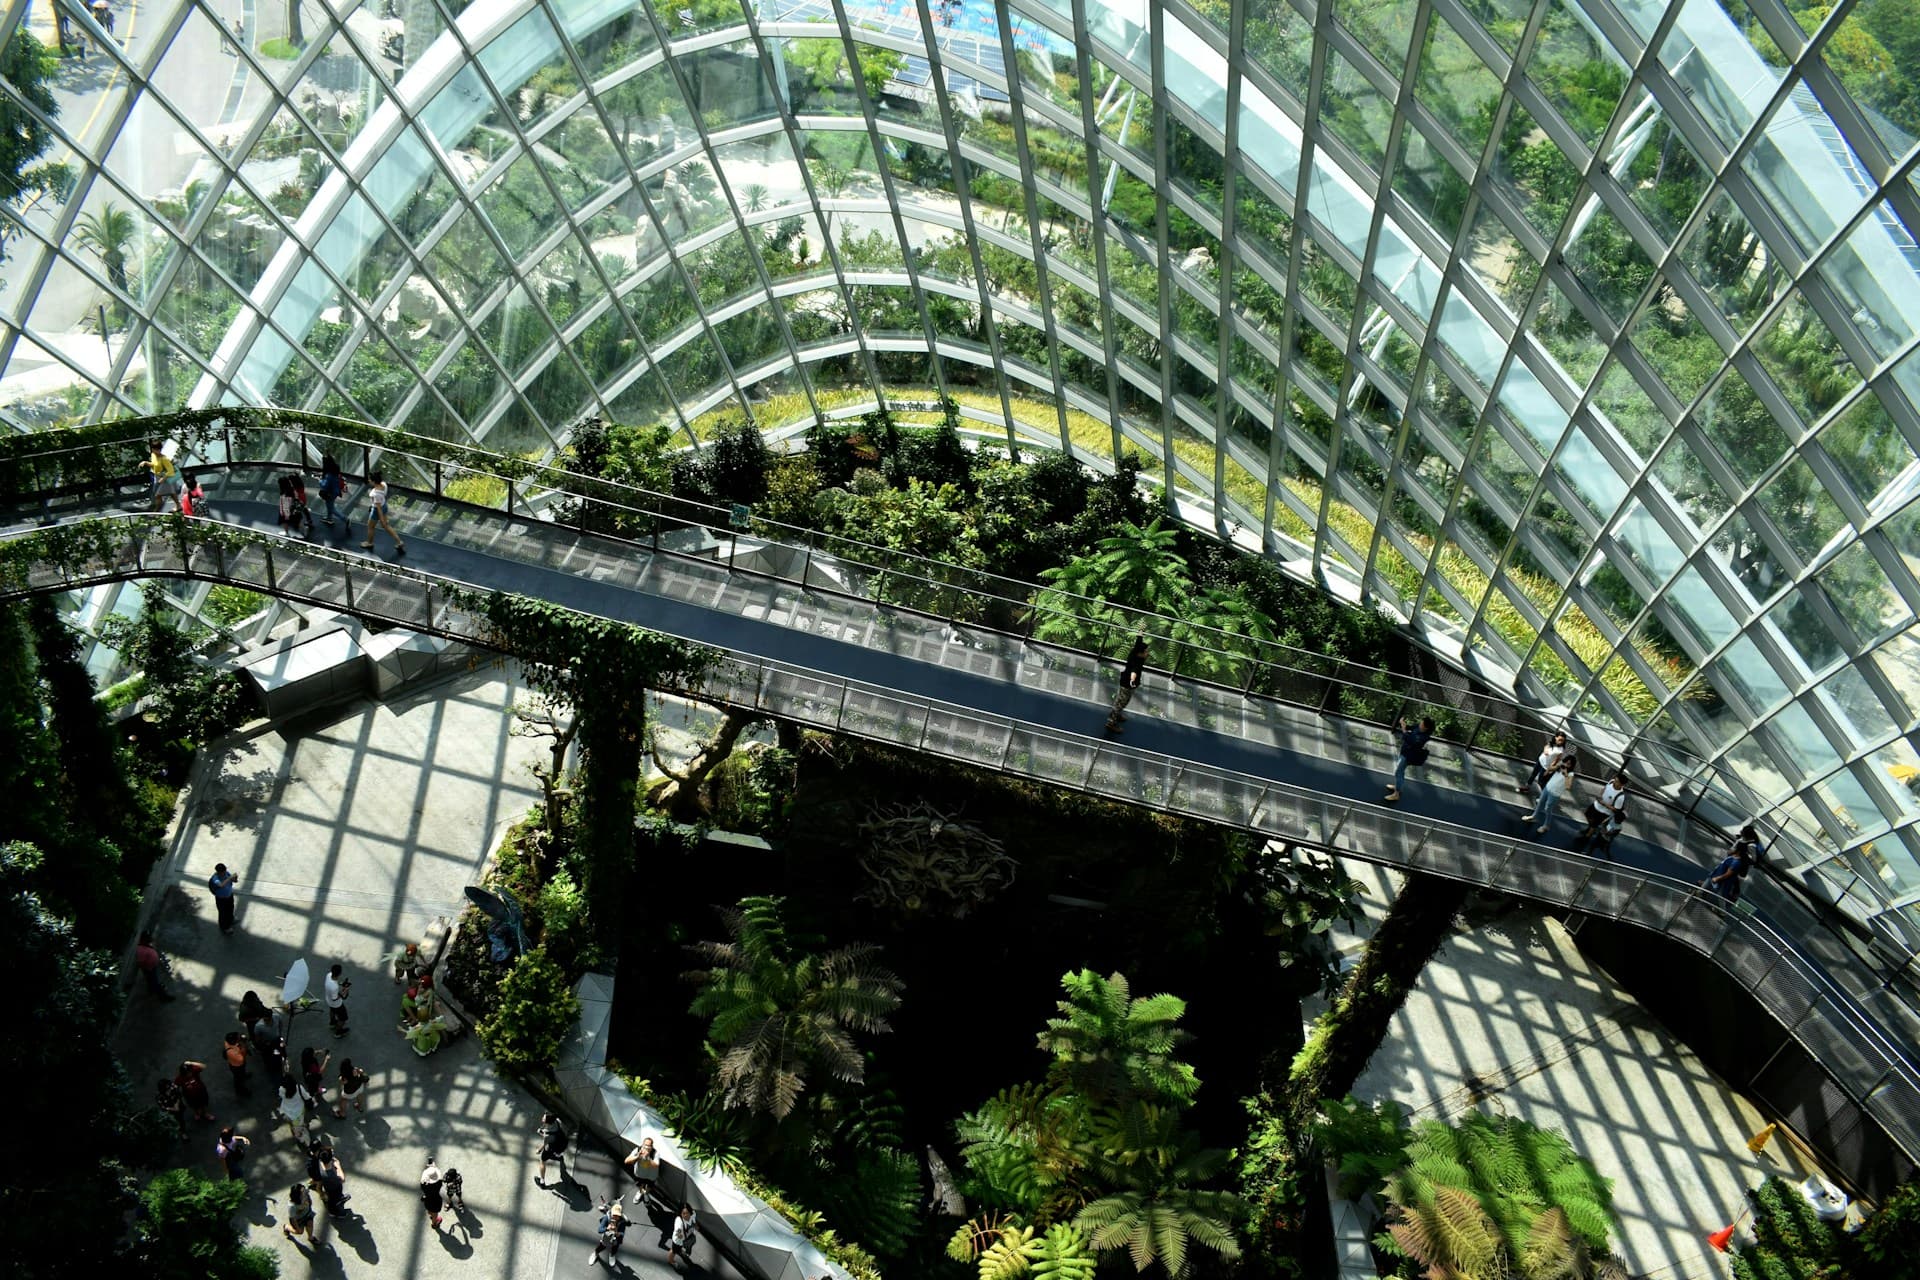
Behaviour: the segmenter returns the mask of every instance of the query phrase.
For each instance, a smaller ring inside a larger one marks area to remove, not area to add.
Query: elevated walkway
[[[1724,848],[1724,835],[1645,794],[1608,859],[1564,849],[1577,829],[1568,815],[1537,840],[1512,789],[1525,769],[1518,759],[1435,741],[1431,763],[1411,775],[1403,804],[1381,805],[1394,743],[1379,726],[1210,684],[1152,673],[1134,702],[1124,743],[1100,736],[1116,669],[1093,655],[878,603],[849,589],[849,574],[830,558],[722,529],[654,526],[646,542],[627,541],[419,491],[395,489],[388,508],[409,549],[404,560],[359,551],[364,522],[319,529],[313,541],[279,535],[273,499],[279,464],[235,460],[194,465],[214,504],[210,520],[127,513],[112,489],[54,499],[50,530],[21,517],[0,531],[0,598],[142,577],[196,577],[485,645],[489,634],[471,593],[509,591],[706,644],[726,655],[701,694],[816,726],[1167,811],[1235,825],[1276,839],[1449,878],[1651,930],[1704,955],[1737,980],[1823,1068],[1849,1105],[1872,1119],[1910,1160],[1920,1159],[1920,1089],[1910,1005],[1889,988],[1891,980],[1783,888],[1756,874],[1736,910],[1700,890],[1704,869]],[[365,501],[356,481],[354,516]]]

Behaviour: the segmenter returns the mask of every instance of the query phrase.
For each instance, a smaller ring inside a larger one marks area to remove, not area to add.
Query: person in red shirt
[[[162,958],[154,944],[150,933],[141,933],[135,949],[135,962],[143,977],[150,992],[164,1000],[172,1001],[175,997],[165,987],[161,977],[163,963]]]

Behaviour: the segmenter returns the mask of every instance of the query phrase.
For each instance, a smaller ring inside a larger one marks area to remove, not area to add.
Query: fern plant
[[[1239,1257],[1241,1251],[1233,1224],[1245,1210],[1239,1198],[1227,1192],[1168,1185],[1152,1189],[1130,1188],[1095,1200],[1082,1209],[1072,1224],[1086,1233],[1097,1252],[1125,1249],[1137,1272],[1158,1265],[1174,1280],[1186,1275],[1192,1265],[1191,1246],[1198,1245],[1231,1260]]]
[[[1514,1118],[1471,1113],[1454,1126],[1432,1119],[1416,1125],[1408,1146],[1408,1168],[1389,1185],[1395,1204],[1426,1203],[1437,1186],[1456,1187],[1473,1195],[1494,1224],[1512,1258],[1523,1256],[1535,1220],[1548,1209],[1558,1207],[1595,1255],[1606,1254],[1612,1225],[1611,1184],[1560,1135]]]
[[[1104,979],[1089,969],[1062,976],[1065,999],[1058,1002],[1059,1017],[1051,1018],[1038,1038],[1039,1046],[1054,1056],[1054,1075],[1093,1104],[1133,1097],[1159,1097],[1181,1104],[1192,1103],[1200,1083],[1192,1067],[1175,1057],[1175,1051],[1191,1036],[1177,1025],[1187,1009],[1184,999],[1168,994],[1132,998],[1128,980],[1118,972]]]
[[[948,1256],[959,1262],[976,1263],[981,1280],[1014,1280],[1031,1275],[1036,1280],[1092,1280],[1098,1263],[1087,1235],[1070,1225],[1058,1222],[1040,1234],[1011,1215],[1000,1214],[973,1220],[957,1229],[947,1248]]]
[[[810,950],[819,940],[788,936],[781,897],[749,897],[723,915],[730,938],[725,942],[701,942],[690,949],[709,966],[685,975],[700,987],[690,1011],[710,1019],[709,1041],[720,1055],[716,1082],[729,1106],[764,1112],[778,1120],[788,1117],[815,1068],[843,1082],[860,1083],[864,1077],[864,1057],[853,1033],[881,1033],[891,1030],[885,1018],[899,1006],[901,979],[875,963],[876,947],[860,943],[820,955]]]

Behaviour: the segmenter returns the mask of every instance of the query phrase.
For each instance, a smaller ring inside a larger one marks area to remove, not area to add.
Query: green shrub
[[[244,1180],[212,1180],[190,1170],[177,1168],[158,1174],[140,1195],[144,1211],[135,1228],[133,1256],[140,1274],[153,1280],[272,1280],[280,1274],[279,1261],[273,1249],[245,1244],[234,1220],[250,1195]]]
[[[1880,1270],[1876,1273],[1888,1280],[1916,1280],[1920,1275],[1920,1181],[1910,1180],[1897,1189],[1867,1221],[1858,1238],[1861,1253]]]
[[[1321,1105],[1322,1118],[1312,1126],[1313,1137],[1324,1155],[1337,1166],[1341,1184],[1339,1193],[1342,1198],[1353,1199],[1384,1186],[1387,1177],[1405,1165],[1410,1131],[1405,1108],[1390,1100],[1377,1105],[1365,1103],[1349,1095],[1341,1100],[1328,1100]]]
[[[523,1073],[549,1071],[581,1008],[563,969],[548,956],[544,948],[537,948],[515,959],[500,987],[498,1008],[475,1028],[485,1052],[503,1071]]]
[[[241,588],[228,586],[214,586],[209,592],[202,615],[215,626],[229,628],[253,616],[265,608],[269,601],[267,596]]]

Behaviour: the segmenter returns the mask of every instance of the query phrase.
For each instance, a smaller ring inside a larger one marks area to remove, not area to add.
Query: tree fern
[[[1240,1198],[1226,1192],[1166,1186],[1152,1190],[1130,1189],[1092,1201],[1079,1212],[1072,1225],[1087,1233],[1094,1248],[1101,1252],[1125,1249],[1138,1272],[1157,1264],[1174,1280],[1185,1275],[1191,1264],[1189,1245],[1199,1245],[1232,1260],[1241,1255],[1233,1224],[1246,1210]]]
[[[960,1118],[956,1126],[962,1144],[961,1154],[975,1181],[976,1196],[998,1206],[1022,1210],[1044,1225],[1063,1212],[1071,1211],[1085,1198],[1077,1192],[1078,1177],[1087,1160],[1084,1141],[1089,1120],[1084,1106],[1071,1094],[1034,1082],[1002,1090],[976,1111]]]
[[[1085,969],[1062,976],[1065,998],[1056,1005],[1062,1016],[1051,1018],[1037,1039],[1040,1047],[1054,1056],[1056,1076],[1095,1105],[1132,1096],[1161,1097],[1177,1103],[1192,1102],[1200,1083],[1192,1067],[1174,1057],[1175,1050],[1191,1037],[1177,1025],[1185,1012],[1185,1001],[1167,993],[1132,999],[1126,977],[1117,973],[1105,978]]]
[[[897,1258],[905,1252],[920,1229],[923,1197],[920,1162],[901,1150],[869,1149],[860,1151],[836,1176],[821,1182],[815,1196],[819,1206],[843,1235],[859,1242],[872,1253],[883,1258]]]
[[[1611,1185],[1561,1135],[1510,1117],[1498,1118],[1472,1112],[1453,1127],[1432,1119],[1416,1125],[1408,1149],[1408,1168],[1389,1182],[1389,1196],[1403,1206],[1431,1204],[1441,1188],[1457,1188],[1472,1195],[1493,1223],[1512,1257],[1524,1256],[1535,1221],[1550,1208],[1562,1209],[1568,1224],[1595,1257],[1606,1253],[1612,1228]]]
[[[790,938],[783,917],[783,898],[750,897],[722,915],[730,937],[727,942],[702,942],[689,949],[708,966],[685,975],[700,986],[690,1010],[709,1019],[709,1041],[719,1053],[717,1081],[729,1106],[767,1112],[779,1120],[788,1116],[806,1087],[808,1071],[816,1069],[842,1081],[858,1083],[864,1075],[864,1058],[852,1032],[878,1033],[890,1030],[885,1018],[899,1005],[901,980],[873,962],[878,949],[863,943],[818,956],[800,949],[819,940]]]
[[[1097,1266],[1097,1258],[1086,1235],[1069,1224],[1057,1223],[1042,1236],[1028,1240],[1022,1247],[1022,1252],[1030,1263],[1033,1276],[1038,1280],[1092,1280]]]
[[[1509,1274],[1505,1244],[1494,1223],[1471,1194],[1458,1188],[1441,1186],[1426,1203],[1396,1206],[1397,1218],[1387,1227],[1396,1244],[1438,1280],[1500,1280]]]

